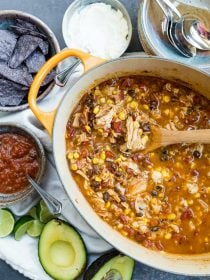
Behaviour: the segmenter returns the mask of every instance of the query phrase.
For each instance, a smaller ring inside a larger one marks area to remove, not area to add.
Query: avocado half
[[[87,254],[85,246],[83,241],[80,235],[73,227],[61,220],[57,219],[54,219],[47,223],[43,230],[39,240],[38,252],[39,254],[39,259],[46,273],[50,275],[53,279],[62,280],[71,280],[76,278],[82,273],[86,266],[87,258]]]
[[[84,276],[83,280],[131,280],[132,278],[135,263],[134,260],[127,256],[122,255],[121,253],[115,250],[112,250],[99,258],[91,264],[85,273]]]

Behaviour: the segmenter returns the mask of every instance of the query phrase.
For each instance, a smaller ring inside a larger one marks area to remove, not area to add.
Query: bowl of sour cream
[[[116,0],[105,0],[101,1],[81,0],[76,0],[69,6],[64,15],[62,27],[63,36],[67,47],[81,50],[95,56],[107,59],[114,59],[120,57],[126,50],[129,46],[132,34],[132,26],[130,17],[126,9],[120,1]]]

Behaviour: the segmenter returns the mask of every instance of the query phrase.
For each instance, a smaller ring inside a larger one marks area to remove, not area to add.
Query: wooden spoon
[[[150,140],[147,145],[146,150],[145,148],[144,152],[150,152],[158,148],[174,144],[183,143],[195,143],[210,144],[210,129],[191,130],[183,131],[177,131],[169,130],[161,128],[153,127],[151,130]]]

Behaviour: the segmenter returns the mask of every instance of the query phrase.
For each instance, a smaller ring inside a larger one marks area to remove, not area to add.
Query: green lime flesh
[[[4,209],[0,209],[0,236],[1,238],[6,237],[11,234],[14,228],[15,220],[13,215],[10,210]]]
[[[25,216],[21,217],[15,224],[14,229],[14,234],[15,240],[19,241],[25,234],[29,228],[32,224],[34,219],[30,216]]]

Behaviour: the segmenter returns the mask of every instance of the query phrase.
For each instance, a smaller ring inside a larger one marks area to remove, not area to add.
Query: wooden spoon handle
[[[201,130],[196,130],[178,131],[167,131],[165,130],[163,134],[162,143],[165,145],[167,145],[179,143],[197,143],[210,144],[210,129],[199,129]],[[167,132],[167,136],[166,134]]]

